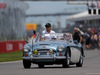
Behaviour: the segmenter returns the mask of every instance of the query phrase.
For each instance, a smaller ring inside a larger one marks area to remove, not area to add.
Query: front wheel
[[[66,59],[64,60],[63,67],[65,68],[69,68],[70,62],[70,56],[68,50],[66,54]]]
[[[44,68],[44,65],[42,64],[38,64],[39,69],[40,68]]]
[[[81,54],[79,62],[77,63],[76,64],[77,67],[82,67],[83,63],[83,56]]]
[[[26,67],[26,69],[31,67],[31,62],[26,60],[23,60],[23,65],[25,69]]]

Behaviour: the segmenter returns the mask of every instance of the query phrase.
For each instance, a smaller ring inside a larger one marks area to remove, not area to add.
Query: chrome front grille
[[[40,55],[47,55],[47,52],[40,52]]]
[[[45,51],[49,51],[51,49],[39,49],[37,50],[41,52]]]
[[[38,55],[47,55],[49,53],[49,49],[39,49],[38,51]]]

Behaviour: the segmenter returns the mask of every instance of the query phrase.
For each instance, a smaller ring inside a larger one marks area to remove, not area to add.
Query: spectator
[[[91,40],[92,49],[97,49],[98,47],[98,40],[97,33],[93,32],[92,31]]]
[[[98,45],[100,49],[100,29],[97,35],[98,37]]]
[[[90,49],[91,45],[91,39],[89,34],[86,34],[86,38],[85,47],[86,49]]]
[[[74,29],[73,40],[77,40],[79,44],[80,42],[81,44],[82,38],[82,37],[79,31],[78,32],[78,28],[75,27]]]
[[[80,42],[81,44],[82,38],[82,37],[80,33],[78,28],[75,27],[74,29],[73,40],[77,40],[79,44]],[[82,50],[82,54],[84,58],[85,57],[83,48]],[[83,33],[83,32],[82,31],[82,33]]]

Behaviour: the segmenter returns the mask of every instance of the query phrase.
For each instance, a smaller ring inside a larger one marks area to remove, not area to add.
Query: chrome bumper
[[[30,56],[32,57],[24,57],[22,58],[28,60],[41,59],[50,59],[54,60],[59,59],[66,59],[66,56],[59,56],[47,57],[36,57]]]

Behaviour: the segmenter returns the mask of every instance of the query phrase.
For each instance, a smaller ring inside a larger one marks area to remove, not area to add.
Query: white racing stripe
[[[16,61],[4,62],[0,62],[0,64],[6,64],[13,63],[22,62],[22,60],[18,60],[20,61]]]

